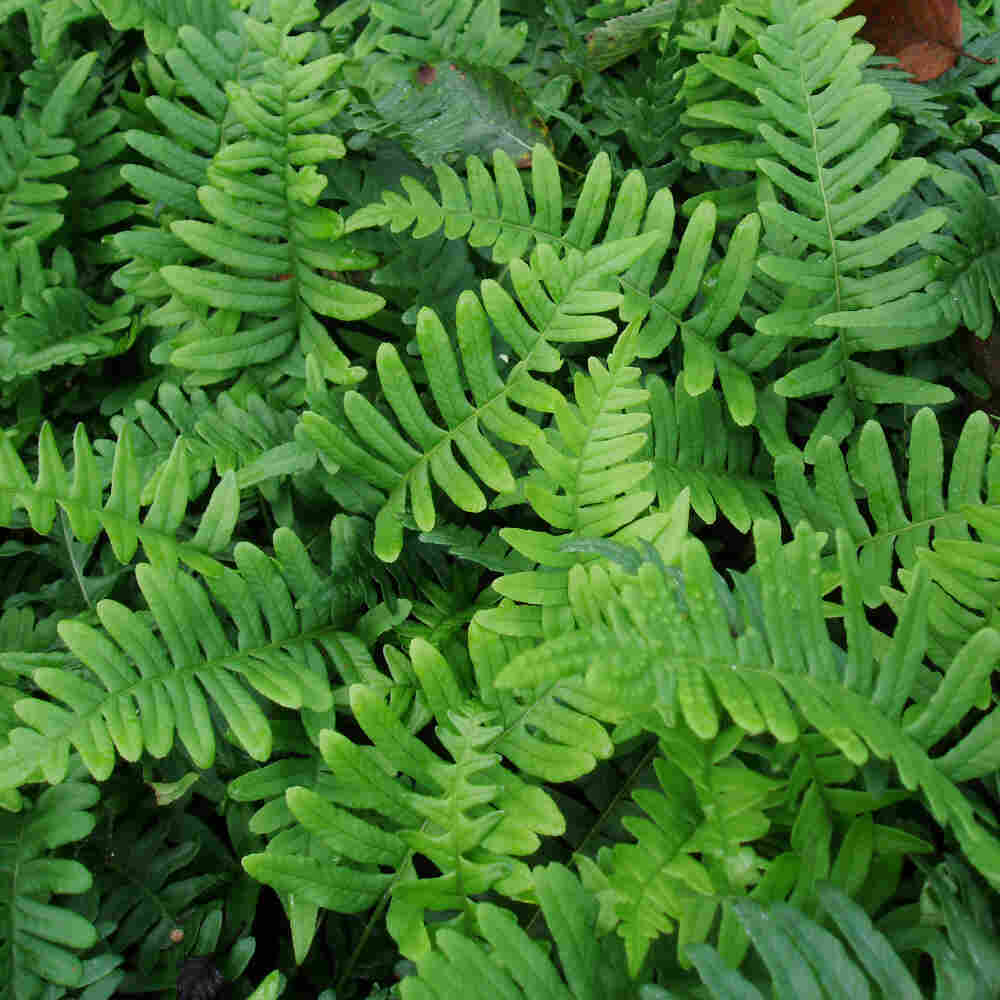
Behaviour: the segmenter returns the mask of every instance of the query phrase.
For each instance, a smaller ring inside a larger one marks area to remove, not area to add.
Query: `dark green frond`
[[[88,838],[97,821],[90,810],[101,797],[95,785],[75,780],[43,791],[19,813],[0,811],[0,978],[12,1000],[33,1000],[44,995],[45,988],[76,987],[84,977],[85,965],[79,956],[95,944],[99,935],[91,922],[52,896],[79,895],[92,887],[92,874],[83,864],[70,858],[54,856],[56,848]]]

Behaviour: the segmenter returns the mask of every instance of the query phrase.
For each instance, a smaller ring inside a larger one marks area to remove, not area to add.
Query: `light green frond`
[[[602,153],[596,157],[585,178],[576,208],[568,225],[563,224],[563,190],[557,162],[548,147],[537,143],[532,150],[531,185],[532,213],[525,184],[512,158],[500,150],[494,152],[492,176],[478,157],[467,158],[465,180],[444,163],[433,166],[440,193],[440,201],[412,177],[401,180],[406,197],[392,191],[384,193],[382,202],[369,205],[352,215],[345,226],[347,232],[374,226],[388,226],[396,233],[414,226],[413,237],[422,238],[442,229],[449,240],[464,237],[473,247],[491,247],[493,260],[500,265],[528,255],[539,242],[584,252],[595,246],[597,234],[610,208],[613,221],[605,239],[620,239],[638,235],[646,208],[647,190],[640,171],[629,172],[615,200],[611,200],[612,181],[610,157]]]
[[[176,441],[148,499],[144,499],[145,487],[133,450],[131,424],[123,423],[115,447],[109,485],[99,470],[97,459],[82,424],[78,425],[73,439],[74,461],[71,475],[63,464],[51,426],[45,424],[38,438],[38,477],[33,483],[23,463],[6,437],[0,437],[0,525],[10,525],[13,510],[24,507],[36,532],[50,534],[58,507],[64,509],[76,538],[88,543],[104,530],[119,561],[124,564],[132,561],[140,540],[149,560],[169,573],[180,560],[209,576],[222,568],[212,555],[228,548],[239,510],[239,492],[234,473],[227,473],[213,491],[195,534],[182,541],[179,535],[193,493],[184,441]],[[140,505],[149,503],[145,517],[140,520]],[[110,484],[110,494],[105,501],[103,492]]]
[[[651,246],[652,236],[615,240],[584,255],[572,252],[560,258],[550,246],[538,246],[530,266],[517,258],[509,267],[517,301],[495,281],[483,281],[481,300],[471,292],[462,293],[457,309],[458,343],[464,376],[445,328],[433,310],[422,308],[417,319],[417,342],[440,423],[430,415],[395,347],[383,342],[376,355],[379,380],[395,421],[388,419],[361,394],[350,390],[343,396],[343,413],[336,422],[309,410],[302,417],[300,431],[319,451],[329,468],[341,468],[381,489],[387,497],[376,519],[375,552],[387,562],[398,558],[404,536],[399,518],[409,498],[413,518],[422,532],[432,530],[437,520],[432,482],[462,510],[477,513],[488,504],[479,482],[501,494],[516,486],[508,461],[483,433],[484,429],[504,441],[533,449],[543,466],[558,460],[539,425],[511,408],[512,403],[537,412],[561,414],[572,423],[572,414],[558,390],[534,377],[533,372],[553,373],[562,366],[562,356],[552,343],[578,343],[607,338],[617,333],[614,322],[599,314],[621,303],[621,294],[607,290],[607,278],[623,272]],[[602,532],[619,528],[637,514],[623,508],[636,500],[611,501],[622,489],[617,483],[610,497],[600,497],[601,485],[578,479],[582,470],[558,468],[575,493],[581,489],[580,502],[594,504],[587,518],[577,515],[570,498],[560,499],[552,510],[539,490],[534,497],[558,528]],[[491,319],[517,359],[502,375],[498,372],[491,346]],[[610,393],[607,404],[612,412],[636,405],[635,389]],[[624,414],[611,421],[602,433],[618,435],[632,430],[636,417]],[[593,444],[602,468],[618,450],[602,440]],[[602,394],[613,389],[607,375],[591,375]],[[625,435],[622,456],[632,454],[635,437]],[[473,474],[456,461],[456,449]],[[583,430],[573,424],[565,433]]]
[[[88,671],[81,673],[43,666],[33,672],[34,683],[52,699],[32,697],[16,702],[15,712],[32,730],[15,730],[2,755],[1,785],[9,788],[18,774],[40,768],[50,783],[63,780],[70,746],[77,748],[90,772],[103,781],[112,771],[118,756],[134,762],[145,750],[157,758],[168,754],[177,735],[198,767],[208,768],[214,759],[217,738],[208,703],[213,702],[241,746],[256,760],[266,760],[271,752],[272,726],[250,688],[272,702],[307,713],[325,713],[334,706],[325,655],[337,660],[338,625],[330,622],[331,604],[297,611],[296,598],[307,595],[322,582],[298,537],[287,529],[277,529],[274,560],[249,543],[239,542],[234,551],[237,569],[224,568],[204,585],[186,573],[140,564],[135,576],[150,609],[147,615],[133,612],[112,599],[96,605],[101,629],[69,619],[59,623],[58,634]],[[232,624],[239,645],[232,643],[212,600]]]
[[[132,0],[94,0],[95,6],[100,10],[111,26],[118,30],[141,29],[151,52],[161,55],[169,49],[184,26],[193,25],[207,37],[212,38],[219,31],[233,31],[232,6],[219,0],[173,0],[153,6]]]
[[[479,697],[486,706],[496,711],[496,722],[502,726],[502,734],[492,746],[521,772],[552,782],[570,781],[592,772],[600,760],[610,757],[614,748],[603,722],[616,722],[622,717],[611,707],[590,696],[579,679],[571,678],[534,692],[500,690],[494,684],[495,678],[516,655],[532,645],[532,640],[500,635],[483,626],[477,618],[469,627],[469,651],[474,667]]]
[[[654,763],[659,789],[638,789],[631,794],[645,815],[628,817],[622,822],[637,843],[621,843],[599,852],[598,863],[607,875],[604,895],[613,898],[617,933],[624,942],[630,976],[636,977],[653,941],[677,931],[679,962],[686,966],[685,947],[705,939],[722,896],[745,893],[768,865],[748,844],[762,836],[771,825],[763,810],[785,783],[756,773],[734,759],[718,761],[710,759],[710,748],[683,726],[663,731],[662,752]],[[785,870],[782,882],[769,878],[754,895],[783,898],[790,891],[792,871]],[[727,961],[738,966],[746,947],[745,939],[728,938],[724,929],[722,935]],[[684,761],[684,770],[667,757]]]
[[[980,679],[1000,664],[1000,643],[992,629],[980,634],[956,659],[959,668],[934,685],[926,706],[920,669],[927,647],[929,585],[925,569],[919,569],[891,640],[875,660],[870,632],[867,637],[857,584],[845,588],[844,601],[849,605],[846,652],[830,639],[824,614],[819,554],[826,539],[800,524],[794,542],[782,546],[777,524],[761,520],[753,527],[759,560],[753,578],[743,578],[738,589],[742,607],[735,625],[714,583],[709,558],[699,541],[686,542],[677,575],[649,560],[633,575],[609,576],[600,565],[575,567],[572,573],[590,578],[577,592],[594,597],[577,616],[582,625],[517,656],[494,681],[500,689],[543,688],[565,678],[583,674],[588,692],[635,714],[655,710],[669,727],[680,713],[687,726],[704,741],[718,737],[722,709],[747,733],[771,732],[782,744],[798,740],[805,724],[822,734],[854,765],[863,765],[872,755],[893,761],[904,788],[921,790],[938,822],[949,825],[972,861],[993,884],[1000,884],[1000,843],[978,824],[971,805],[924,748],[941,733],[935,721],[962,718],[979,695]],[[983,750],[983,731],[952,761],[958,769]],[[909,698],[921,704],[922,714],[901,715]],[[848,538],[841,532],[837,546],[850,549]],[[980,670],[970,672],[969,664],[983,660]]]
[[[966,420],[951,459],[950,468],[946,468],[941,433],[933,410],[920,409],[910,423],[905,482],[897,475],[883,428],[875,421],[868,421],[861,432],[852,466],[849,471],[840,446],[828,436],[820,440],[814,452],[815,464],[811,482],[798,455],[780,456],[775,463],[775,482],[780,506],[792,525],[804,520],[818,530],[844,530],[857,548],[861,583],[865,603],[873,607],[885,602],[892,579],[894,555],[900,560],[902,575],[915,569],[919,553],[932,543],[971,542],[970,526],[983,533],[983,541],[996,545],[1000,538],[992,525],[997,497],[994,474],[993,434],[987,414],[977,411]],[[968,623],[959,633],[944,624],[952,616],[936,595],[932,602],[932,617],[950,643],[960,636],[963,643],[973,632]],[[951,589],[942,568],[938,578],[945,593]],[[991,573],[981,562],[979,569],[984,585]],[[941,564],[928,554],[928,567]],[[829,580],[829,587],[837,586],[836,575]],[[984,610],[981,600],[970,606]],[[941,552],[952,551],[947,544]]]

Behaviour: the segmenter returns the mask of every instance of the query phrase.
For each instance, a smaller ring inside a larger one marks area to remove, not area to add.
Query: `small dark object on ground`
[[[176,991],[178,1000],[215,1000],[220,996],[225,980],[213,963],[210,956],[195,956],[186,960],[182,965],[178,974]]]

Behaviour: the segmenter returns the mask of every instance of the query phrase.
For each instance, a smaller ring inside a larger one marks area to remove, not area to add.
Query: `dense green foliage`
[[[496,0],[206,0],[13,0],[0,4],[0,834],[0,979],[12,1000],[168,993],[185,958],[213,955],[233,996],[517,1000],[988,997],[1000,987],[1000,950],[993,942],[1000,887],[1000,714],[991,678],[1000,665],[1000,450],[991,416],[1000,276],[999,65],[967,61],[923,87],[874,61],[845,0],[679,0],[669,3]],[[969,51],[1000,55],[1000,13],[986,0],[964,8]]]

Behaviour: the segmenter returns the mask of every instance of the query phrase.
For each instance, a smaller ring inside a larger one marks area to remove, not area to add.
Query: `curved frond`
[[[971,861],[995,885],[1000,884],[1000,843],[977,822],[971,805],[949,777],[950,766],[926,752],[942,733],[937,722],[955,726],[979,696],[978,673],[970,676],[970,663],[989,674],[1000,665],[1000,633],[987,627],[973,637],[928,698],[917,688],[918,671],[927,648],[929,581],[925,570],[918,570],[891,641],[874,656],[873,631],[863,615],[858,567],[846,534],[837,534],[843,580],[846,653],[828,635],[820,593],[819,553],[825,539],[800,524],[794,543],[782,547],[777,524],[760,520],[753,526],[758,554],[759,593],[745,580],[739,589],[743,611],[735,619],[716,587],[705,547],[692,540],[684,546],[677,578],[647,561],[634,576],[608,573],[600,565],[572,568],[570,594],[581,626],[516,657],[495,681],[500,688],[545,687],[562,678],[584,674],[588,692],[634,713],[655,709],[669,725],[678,716],[704,741],[718,737],[722,709],[748,734],[769,732],[782,744],[800,739],[804,719],[859,767],[872,755],[893,761],[905,788],[922,790],[937,821],[949,824]],[[918,702],[919,711],[901,715],[910,698]]]
[[[78,158],[72,155],[74,140],[62,134],[67,128],[79,91],[85,84],[97,58],[97,53],[89,53],[78,59],[68,68],[40,111],[17,119],[0,115],[0,187],[4,191],[5,219],[0,228],[0,248],[6,257],[15,241],[28,238],[40,245],[63,225],[63,213],[53,210],[53,204],[67,197],[68,189],[60,183],[41,183],[37,178],[53,178],[69,172],[79,164]],[[8,220],[16,220],[16,225],[9,225]]]

